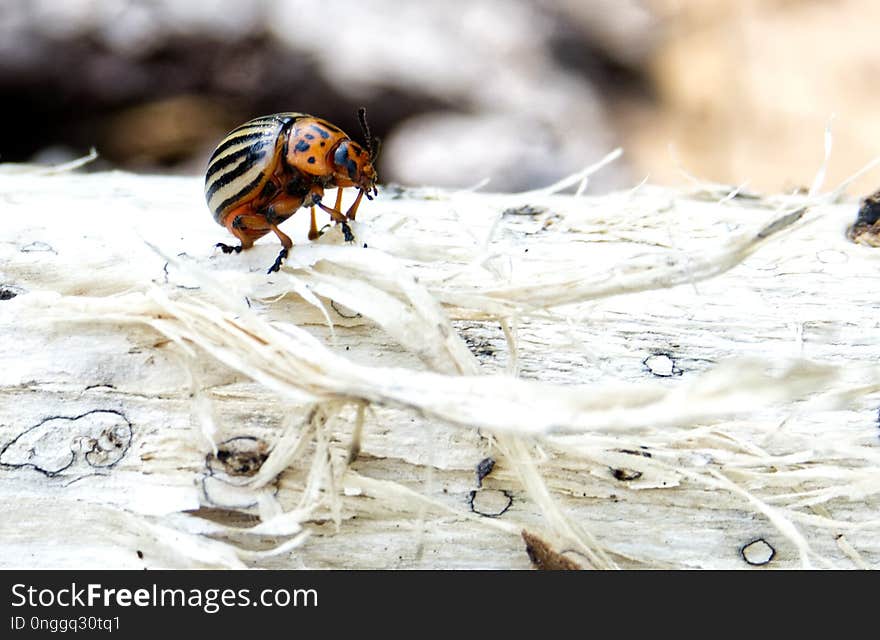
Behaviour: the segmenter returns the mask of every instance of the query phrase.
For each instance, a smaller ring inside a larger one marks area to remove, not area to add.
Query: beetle
[[[371,136],[364,108],[359,108],[358,116],[365,140],[365,147],[354,141],[340,129],[326,120],[309,114],[293,112],[278,113],[255,118],[230,131],[212,153],[207,166],[205,181],[205,198],[216,222],[224,227],[241,242],[238,246],[216,243],[224,253],[240,252],[252,247],[255,241],[271,231],[280,239],[282,250],[268,272],[277,272],[293,245],[292,240],[277,227],[302,207],[311,207],[310,241],[319,237],[314,207],[322,208],[337,223],[342,224],[347,242],[354,239],[347,222],[354,220],[363,195],[369,199],[378,194],[376,172],[374,166],[378,153],[378,140]],[[360,191],[346,214],[341,212],[342,188],[355,187]],[[338,188],[335,206],[331,209],[322,202],[325,188]]]

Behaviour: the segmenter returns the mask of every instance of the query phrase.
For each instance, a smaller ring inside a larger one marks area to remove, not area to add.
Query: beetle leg
[[[279,224],[295,213],[302,203],[302,199],[297,197],[287,196],[282,196],[273,200],[270,206],[266,209],[265,218],[267,228],[273,232],[279,239],[282,245],[282,249],[274,262],[267,272],[270,274],[279,270],[280,266],[287,257],[293,245],[291,238],[281,231],[277,225]]]
[[[265,209],[265,213],[266,223],[265,228],[268,232],[272,225],[277,225],[282,223],[294,214],[303,205],[303,198],[297,196],[285,195],[280,195],[270,201]]]
[[[231,246],[221,242],[216,244],[215,247],[220,248],[226,255],[233,252],[239,253],[252,247],[255,238],[261,236],[247,232],[253,228],[247,222],[256,222],[259,217],[254,212],[251,206],[248,204],[233,210],[227,214],[224,225],[231,234],[237,238],[240,242],[240,246]]]
[[[342,226],[344,237],[347,242],[354,242],[354,237],[347,222],[342,221]],[[335,206],[336,211],[341,213],[342,199],[343,188],[337,188],[337,196]]]
[[[342,190],[338,189],[337,194],[336,207],[331,209],[322,203],[320,195],[314,198],[314,204],[330,215],[332,220],[342,225],[344,237],[347,242],[354,242],[354,236],[347,222],[348,218],[340,210],[342,195]]]
[[[323,210],[329,214],[333,220],[338,223],[342,223],[348,221],[344,214],[323,204],[319,202],[315,204]]]
[[[353,242],[355,238],[348,223],[346,216],[337,210],[328,207],[320,203],[316,205],[329,214],[334,221],[341,224],[344,236],[346,242]]]
[[[277,272],[283,262],[288,256],[289,251],[293,245],[291,238],[285,234],[274,224],[270,223],[269,225],[270,229],[274,232],[281,242],[283,247],[275,261],[269,269],[267,273]]]
[[[360,189],[358,194],[354,202],[346,214],[346,217],[350,220],[355,220],[355,216],[359,205],[364,195],[364,190]]]
[[[311,224],[310,229],[308,235],[309,240],[315,240],[320,237],[320,233],[317,228],[316,219],[316,213],[315,208],[313,205],[311,208]]]
[[[338,223],[342,222],[341,216],[343,215],[341,211],[342,199],[342,188],[337,188],[336,201],[332,211],[327,207],[322,205],[323,189],[314,188],[313,191],[313,200],[314,206],[321,206],[322,209],[330,213],[332,219]]]
[[[281,242],[284,248],[289,250],[293,247],[293,242],[289,236],[284,233],[274,224],[269,223],[269,228],[274,232]]]
[[[267,275],[268,274],[279,271],[280,267],[288,256],[288,248],[282,248],[274,262],[267,271]]]

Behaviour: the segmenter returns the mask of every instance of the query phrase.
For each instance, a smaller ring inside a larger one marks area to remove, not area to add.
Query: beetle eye
[[[334,154],[334,162],[337,168],[338,169],[346,171],[350,179],[354,181],[356,178],[358,171],[357,163],[349,155],[349,141],[343,141],[339,145]]]
[[[342,141],[337,148],[334,154],[334,163],[339,166],[344,166],[348,161],[348,142]]]

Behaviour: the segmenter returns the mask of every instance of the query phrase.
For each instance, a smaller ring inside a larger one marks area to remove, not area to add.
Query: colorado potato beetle
[[[374,164],[378,150],[377,141],[373,139],[366,121],[365,109],[360,108],[358,114],[365,141],[365,148],[328,121],[308,114],[292,112],[280,113],[255,118],[232,130],[220,143],[211,155],[206,172],[205,197],[217,223],[227,228],[241,243],[237,246],[217,243],[224,253],[239,252],[253,246],[254,241],[272,231],[281,241],[282,249],[268,273],[277,271],[293,245],[292,240],[277,227],[302,207],[311,207],[311,225],[308,237],[313,240],[319,236],[315,215],[315,206],[329,213],[332,220],[343,225],[346,240],[353,241],[353,236],[347,222],[354,219],[363,195],[369,199],[378,194]],[[342,188],[355,187],[360,191],[347,213],[340,212]],[[335,207],[328,207],[322,201],[326,188],[338,188]]]

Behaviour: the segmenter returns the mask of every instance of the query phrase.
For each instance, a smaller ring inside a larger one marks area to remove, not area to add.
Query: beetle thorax
[[[291,167],[307,175],[316,176],[331,176],[335,171],[333,160],[333,154],[341,142],[348,139],[338,128],[318,118],[307,117],[295,121],[288,134],[285,161]]]

